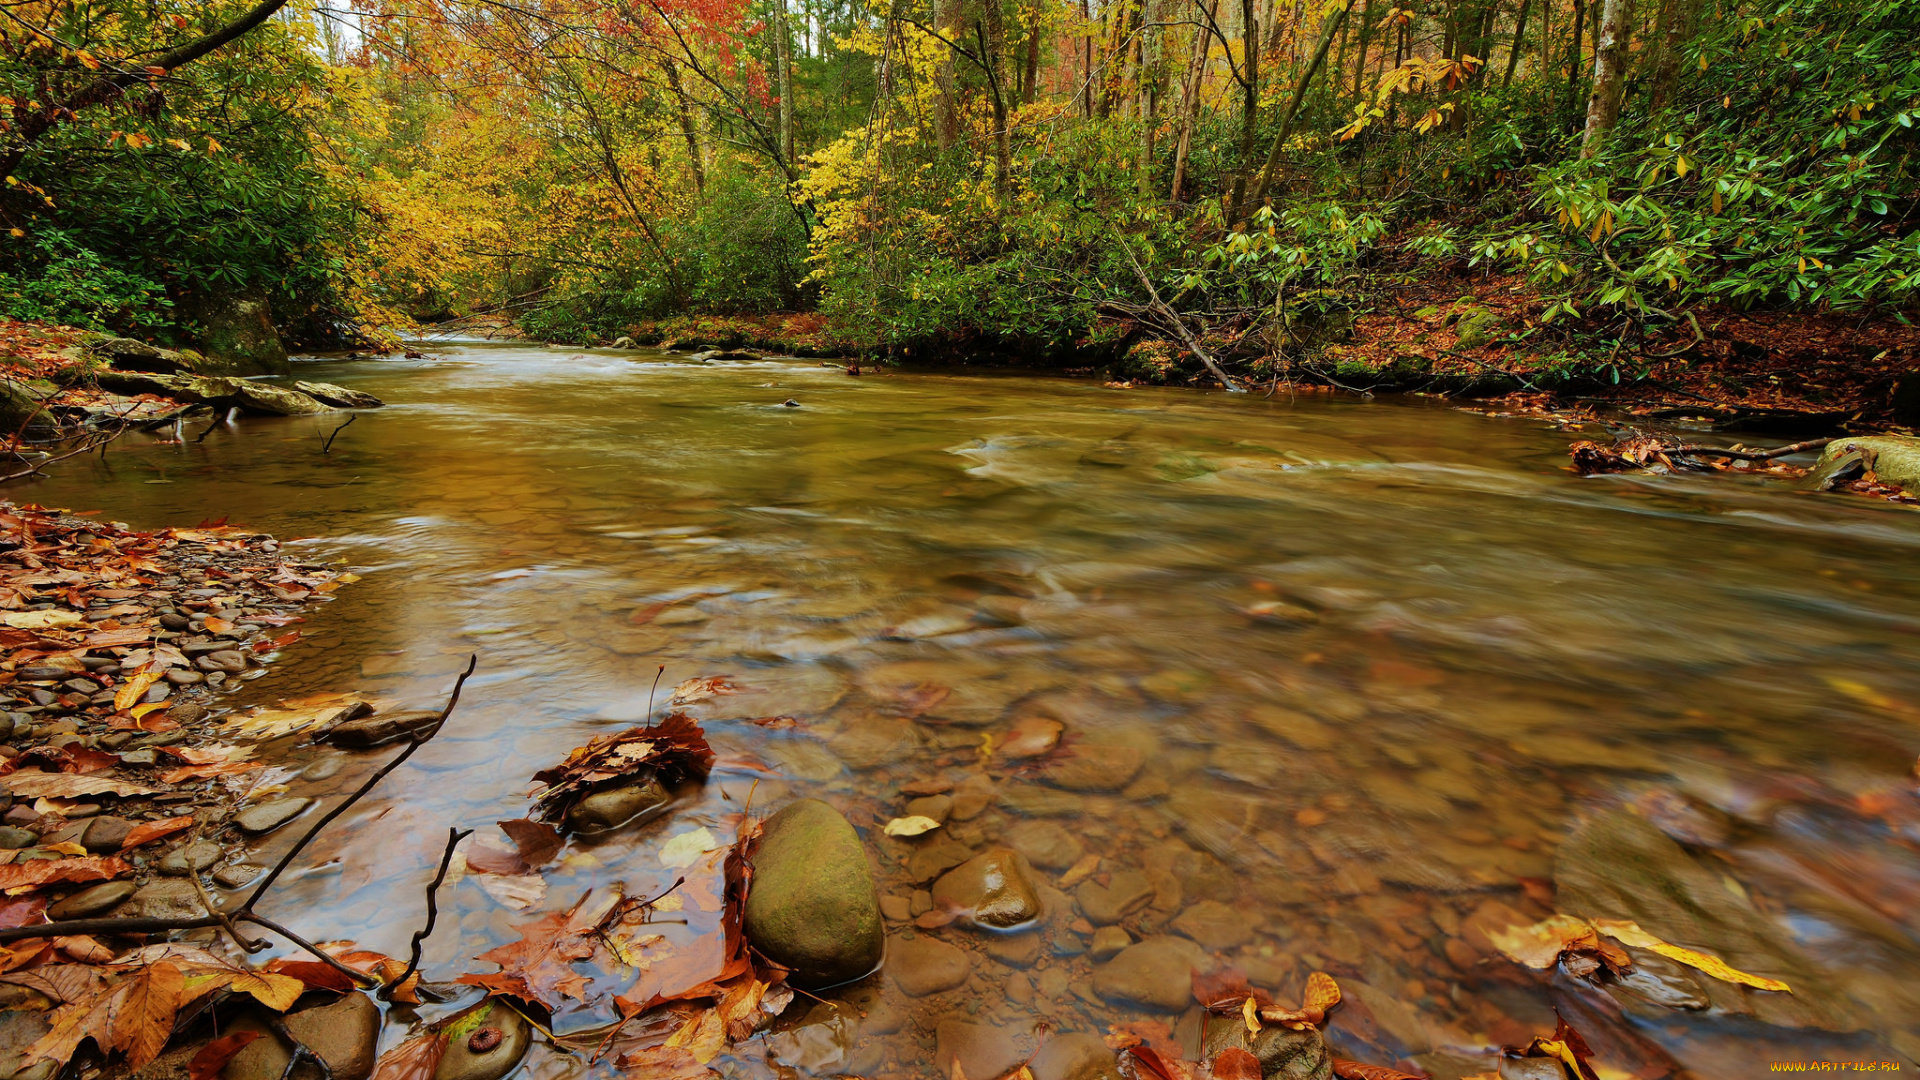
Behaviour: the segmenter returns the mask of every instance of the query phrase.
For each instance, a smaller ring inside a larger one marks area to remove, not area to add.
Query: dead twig
[[[328,454],[331,446],[334,440],[340,432],[349,426],[359,418],[359,414],[350,415],[349,419],[334,429],[325,442],[323,446],[323,455]]]
[[[403,972],[380,990],[378,995],[384,1000],[391,1000],[393,995],[417,969],[422,959],[422,946],[425,939],[433,932],[437,918],[437,890],[443,882],[458,843],[474,831],[449,828],[448,839],[436,875],[426,888],[426,902],[427,918],[424,927],[412,935],[410,960]]]
[[[1664,450],[1669,454],[1675,453],[1725,457],[1746,460],[1770,460],[1794,454],[1823,448],[1839,437],[1828,437],[1800,442],[1766,451],[1751,451],[1727,449],[1694,445],[1680,445]]]
[[[292,1033],[282,1014],[267,1010],[267,1024],[277,1035],[288,1043],[291,1049],[291,1054],[279,1080],[290,1080],[299,1064],[304,1061],[312,1064],[318,1071],[322,1080],[334,1080],[330,1065],[314,1051]]]

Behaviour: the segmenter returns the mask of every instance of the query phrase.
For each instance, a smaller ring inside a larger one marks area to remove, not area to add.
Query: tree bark
[[[1009,113],[1006,90],[1001,76],[1005,36],[1001,0],[982,0],[984,30],[977,22],[976,31],[980,39],[993,108],[996,165],[995,190],[1004,196],[1009,186],[1011,169]]]
[[[1524,36],[1533,0],[1521,0],[1508,59],[1502,82],[1503,90],[1511,85],[1524,44]]]
[[[1210,36],[1205,27],[1195,27],[1192,53],[1183,82],[1179,118],[1179,125],[1169,200],[1176,208],[1180,205],[1192,135],[1202,95],[1207,57],[1210,50]],[[1211,0],[1205,10],[1210,24],[1219,0]]]
[[[1659,52],[1651,81],[1651,103],[1654,109],[1660,109],[1671,103],[1678,89],[1681,54],[1694,35],[1702,0],[1667,0],[1661,11],[1662,28],[1657,32]]]
[[[779,97],[779,137],[784,155],[789,162],[795,162],[793,120],[793,83],[791,70],[792,60],[788,21],[787,0],[775,0],[775,44],[778,72],[777,90]]]
[[[1296,87],[1266,159],[1258,186],[1246,206],[1236,206],[1233,218],[1243,219],[1251,210],[1264,202],[1271,187],[1282,151],[1309,87],[1323,65],[1340,23],[1344,21],[1356,0],[1345,0],[1345,6],[1325,20],[1311,61]]]
[[[662,65],[670,90],[675,98],[680,128],[687,145],[691,173],[697,195],[704,195],[704,158],[690,101],[685,92],[679,76],[677,65],[670,59],[662,59]]]
[[[1584,15],[1585,7],[1584,0],[1573,0],[1573,9],[1569,23],[1571,41],[1569,53],[1565,109],[1570,114],[1576,109],[1581,87],[1581,70],[1583,66],[1582,36],[1585,23]]]
[[[1236,160],[1238,167],[1230,201],[1237,207],[1241,204],[1247,185],[1247,171],[1253,151],[1258,115],[1259,81],[1258,61],[1260,52],[1254,0],[1241,0],[1243,57],[1242,106],[1242,127]]]
[[[951,49],[944,51],[935,72],[937,91],[935,110],[936,137],[941,151],[951,150],[957,143],[959,138],[959,113],[956,77]],[[936,29],[951,42],[961,21],[962,0],[939,0],[936,16]]]
[[[1626,50],[1626,28],[1631,15],[1631,0],[1603,0],[1598,34],[1595,38],[1593,88],[1589,99],[1580,157],[1589,158],[1598,151],[1617,121],[1624,87],[1623,73]]]
[[[1039,13],[1036,7],[1033,15],[1034,25],[1029,29],[1021,94],[1021,104],[1030,106],[1035,98],[1041,48]]]

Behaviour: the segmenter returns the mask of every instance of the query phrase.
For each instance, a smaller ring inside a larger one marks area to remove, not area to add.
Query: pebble
[[[151,766],[157,764],[157,755],[155,750],[147,748],[140,748],[122,753],[121,758],[122,765],[139,766]]]
[[[90,852],[99,853],[118,851],[135,826],[134,822],[115,816],[98,816],[90,820],[79,842]]]
[[[1144,765],[1144,754],[1136,748],[1124,745],[1083,743],[1072,748],[1070,753],[1053,764],[1045,771],[1045,778],[1056,786],[1075,791],[1117,791],[1127,786]]]
[[[1020,1067],[1027,1056],[1016,1039],[1013,1028],[951,1019],[940,1021],[936,1029],[936,1061],[938,1076],[1001,1077]]]
[[[1005,738],[995,750],[999,756],[1016,759],[1024,759],[1042,756],[1052,751],[1058,743],[1065,726],[1059,721],[1045,716],[1026,716],[1015,722]]]
[[[1095,930],[1089,948],[1089,954],[1097,960],[1108,960],[1132,944],[1133,940],[1126,930],[1118,926],[1105,926]]]
[[[1030,875],[1019,853],[1005,849],[995,849],[970,859],[938,879],[931,890],[933,900],[950,909],[963,912],[975,923],[999,929],[1006,929],[1031,922],[1041,915],[1041,904]]]
[[[248,808],[235,816],[234,822],[242,831],[256,835],[268,833],[278,828],[297,816],[313,803],[312,798],[290,797],[271,800]]]
[[[375,747],[429,727],[438,722],[438,711],[417,710],[382,713],[349,720],[336,726],[322,736],[324,740],[338,746],[353,749],[363,749]]]
[[[192,842],[166,855],[159,863],[160,873],[172,876],[184,876],[190,872],[199,872],[219,861],[224,852],[220,845],[205,839]]]
[[[610,830],[657,815],[671,804],[671,794],[655,779],[650,778],[643,782],[594,792],[570,807],[566,815],[567,824],[576,832],[595,833]]]
[[[894,940],[886,968],[901,991],[912,997],[921,997],[954,989],[966,982],[970,971],[970,961],[966,952],[948,943],[923,935],[910,940]]]
[[[244,863],[223,867],[214,872],[213,878],[220,886],[230,889],[242,888],[257,878],[265,870],[262,866]]]
[[[1004,840],[1034,865],[1045,869],[1058,871],[1067,869],[1076,863],[1085,853],[1084,844],[1063,825],[1052,820],[1028,820],[1017,823],[1005,831]]]
[[[329,779],[338,774],[349,759],[346,754],[328,753],[313,760],[302,769],[298,775],[302,779],[312,781]]]
[[[19,669],[16,673],[16,680],[20,682],[51,681],[59,680],[66,677],[68,673],[66,669],[56,667],[40,666],[31,666]]]
[[[1092,1033],[1065,1033],[1049,1038],[1028,1065],[1035,1080],[1121,1080],[1123,1074],[1119,1069],[1115,1054],[1100,1036]]]
[[[2,826],[0,830],[0,849],[21,849],[33,846],[38,843],[39,836],[25,829],[11,826]],[[30,808],[16,807],[35,818],[39,817]],[[13,811],[7,812],[10,819]]]
[[[951,820],[968,821],[984,812],[995,800],[996,790],[992,779],[984,774],[975,773],[957,786],[951,794],[952,801]]]
[[[1189,907],[1173,920],[1172,929],[1212,951],[1223,951],[1237,948],[1250,942],[1255,936],[1249,916],[1226,904],[1211,900],[1203,900]]]
[[[157,918],[192,917],[205,914],[192,883],[178,879],[153,881],[141,887],[113,914],[117,917],[144,917]]]
[[[912,919],[911,903],[908,898],[894,895],[882,895],[879,900],[880,907],[883,917],[890,921],[903,922]]]
[[[124,881],[111,881],[89,887],[71,895],[49,907],[47,913],[50,919],[57,920],[84,918],[98,914],[118,905],[133,895],[138,889],[133,883]]]
[[[1191,1004],[1191,975],[1194,969],[1203,969],[1210,963],[1207,954],[1189,940],[1167,937],[1153,937],[1128,947],[1093,972],[1093,990],[1107,1000],[1165,1012],[1178,1012]]]
[[[326,1062],[335,1080],[365,1080],[373,1071],[381,1020],[379,1009],[367,995],[355,991],[285,1017],[286,1029]],[[248,1043],[229,1062],[219,1075],[226,1080],[279,1080],[291,1057],[291,1046],[270,1032],[256,1013],[250,1013],[229,1026],[228,1031],[255,1031],[265,1036]]]
[[[1093,880],[1082,883],[1075,892],[1075,899],[1082,913],[1097,926],[1114,924],[1145,905],[1154,893],[1152,883],[1145,873],[1137,870],[1121,870],[1110,875],[1108,884],[1104,886]]]
[[[168,668],[164,675],[167,682],[176,685],[192,685],[199,684],[205,681],[205,675],[198,671],[180,668]]]
[[[950,796],[940,794],[914,799],[907,804],[903,812],[904,816],[919,816],[928,818],[943,824],[947,822],[952,812],[953,801]]]

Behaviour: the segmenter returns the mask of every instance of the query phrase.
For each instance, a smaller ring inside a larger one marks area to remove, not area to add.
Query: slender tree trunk
[[[1662,16],[1665,26],[1658,34],[1659,55],[1651,81],[1651,104],[1656,109],[1663,108],[1672,102],[1678,89],[1681,54],[1694,35],[1702,0],[1669,0],[1662,10]]]
[[[1581,75],[1583,64],[1582,35],[1585,23],[1584,17],[1585,7],[1584,0],[1573,0],[1573,8],[1569,24],[1571,40],[1568,58],[1567,85],[1565,100],[1566,113],[1572,114],[1577,106],[1582,82]]]
[[[959,140],[959,106],[954,61],[951,49],[943,49],[935,74],[937,93],[935,107],[935,123],[938,145],[942,151],[951,150]],[[941,35],[952,41],[961,25],[962,0],[939,0],[936,16],[936,27]]]
[[[1083,46],[1082,83],[1081,92],[1083,116],[1090,119],[1093,114],[1093,28],[1089,0],[1080,0],[1080,9],[1084,26]]]
[[[775,0],[775,44],[778,72],[777,92],[779,96],[778,132],[783,154],[789,162],[795,162],[793,122],[793,83],[791,71],[792,61],[788,21],[787,0]]]
[[[1241,0],[1243,60],[1242,64],[1243,82],[1242,126],[1237,157],[1237,170],[1230,201],[1237,208],[1241,203],[1247,188],[1248,172],[1253,154],[1258,116],[1259,81],[1259,40],[1257,34],[1257,15],[1254,8],[1254,0]]]
[[[1204,27],[1196,27],[1194,34],[1193,49],[1183,82],[1172,181],[1168,199],[1177,209],[1180,205],[1192,135],[1202,95],[1206,63],[1210,46],[1210,35]],[[1213,11],[1217,8],[1218,0],[1210,0],[1206,10],[1210,21]]]
[[[1507,63],[1502,82],[1502,89],[1509,87],[1515,73],[1522,51],[1527,23],[1533,0],[1521,0]]]
[[[662,59],[662,65],[669,88],[675,99],[680,128],[687,145],[691,173],[697,195],[704,195],[704,157],[691,104],[683,88],[676,63],[670,59]]]
[[[1366,0],[1366,5],[1363,10],[1358,38],[1358,53],[1353,67],[1354,73],[1352,97],[1359,99],[1363,91],[1364,77],[1367,66],[1366,58],[1374,23],[1375,9],[1375,0]]]
[[[995,190],[1004,196],[1009,187],[1011,170],[1009,113],[1004,76],[1005,66],[1002,61],[1005,41],[1004,19],[999,0],[981,0],[985,29],[978,32],[986,66],[993,110],[996,167],[995,174]]]
[[[1022,85],[1021,100],[1022,105],[1030,105],[1034,102],[1041,50],[1041,39],[1039,21],[1039,12],[1037,6],[1033,11],[1033,26],[1029,29]]]
[[[1631,16],[1631,0],[1604,0],[1598,33],[1595,39],[1593,88],[1589,100],[1580,156],[1587,159],[1597,152],[1616,123],[1621,106],[1624,83],[1627,26]]]
[[[1276,173],[1280,156],[1311,83],[1323,65],[1340,23],[1344,21],[1356,0],[1345,0],[1345,6],[1325,20],[1312,58],[1297,86],[1267,156],[1259,183],[1246,207],[1236,207],[1234,218],[1243,220],[1247,212],[1265,201]]]

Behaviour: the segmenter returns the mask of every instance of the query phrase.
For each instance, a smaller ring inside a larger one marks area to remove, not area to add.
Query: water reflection
[[[364,578],[321,614],[295,655],[235,701],[358,688],[406,705],[433,705],[470,651],[482,662],[457,721],[335,833],[277,903],[308,932],[403,954],[445,831],[521,815],[528,775],[591,736],[644,717],[654,676],[732,675],[747,691],[699,705],[724,767],[671,821],[571,852],[531,911],[559,909],[614,880],[635,894],[672,880],[653,853],[670,834],[805,793],[830,799],[866,830],[893,905],[920,914],[931,879],[977,849],[1010,844],[1047,884],[1056,914],[1028,939],[892,924],[896,946],[925,935],[964,947],[967,981],[917,999],[884,974],[769,1051],[820,1073],[925,1074],[943,1017],[1018,1035],[1040,1018],[1064,1033],[1146,1021],[1195,1039],[1195,1017],[1114,1003],[1092,974],[1119,940],[1176,935],[1287,999],[1322,966],[1351,990],[1331,1037],[1347,1057],[1413,1060],[1440,1077],[1492,1070],[1486,1049],[1550,1031],[1556,1007],[1585,1030],[1606,1066],[1638,1077],[1749,1075],[1770,1059],[1920,1056],[1920,806],[1915,802],[1917,525],[1906,511],[1727,478],[1570,477],[1560,434],[1420,403],[1245,399],[1015,377],[849,376],[803,363],[695,364],[674,357],[467,343],[428,360],[314,364],[304,373],[389,399],[319,453],[334,420],[254,420],[181,446],[119,444],[105,460],[68,464],[29,497],[154,527],[228,515],[355,564]],[[1707,995],[1711,1009],[1681,1011],[1523,970],[1493,953],[1486,932],[1571,906],[1632,908],[1666,889],[1702,946],[1796,983],[1790,1001],[1651,969],[1650,994]],[[428,961],[451,975],[529,918],[469,878],[449,888]],[[947,828],[915,842],[881,837],[876,826],[936,790],[954,803]],[[1009,757],[1009,738],[1060,729],[1066,756]],[[344,791],[370,764],[357,760],[295,791]],[[744,721],[779,713],[800,723],[776,730]]]

